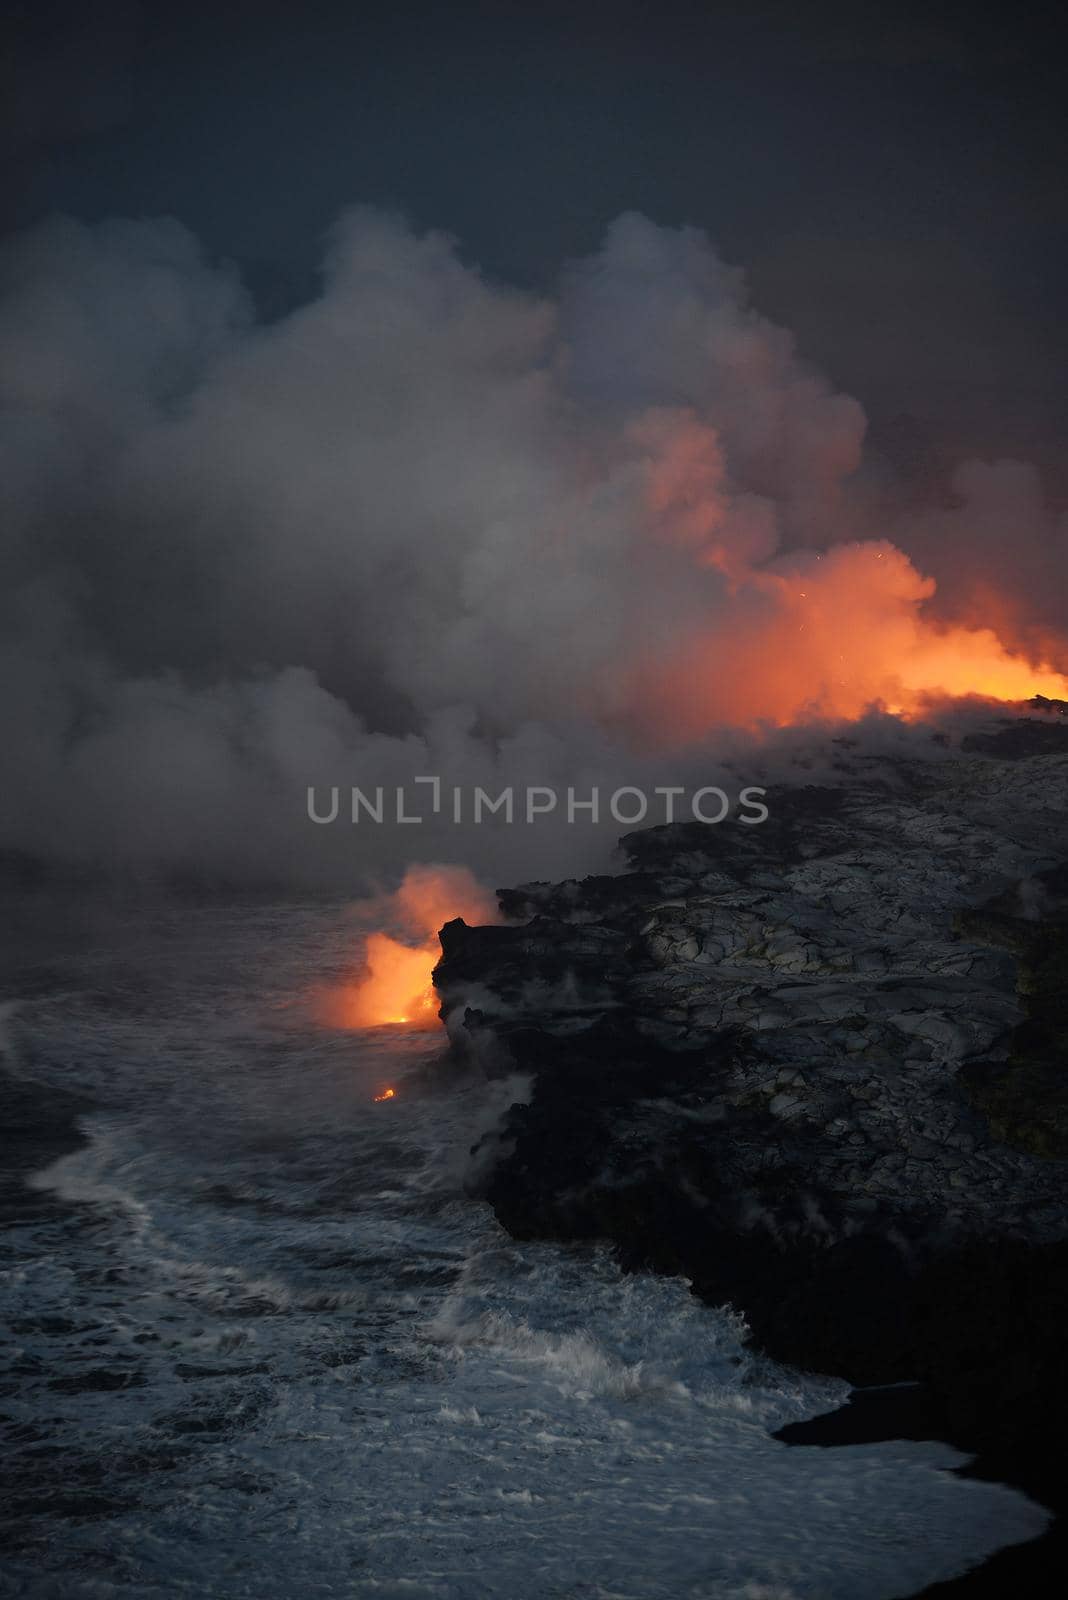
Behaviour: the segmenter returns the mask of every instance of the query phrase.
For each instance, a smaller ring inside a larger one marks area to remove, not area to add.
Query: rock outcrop
[[[1064,1380],[1052,1380],[1047,1358],[1061,1338],[1068,1299],[1068,1102],[1065,1095],[1068,971],[1068,729],[1059,721],[1013,724],[1016,731],[924,763],[852,758],[840,786],[771,790],[765,824],[673,825],[628,835],[621,875],[501,891],[502,927],[445,926],[436,982],[454,1046],[493,1073],[530,1073],[533,1088],[484,1152],[485,1192],[505,1227],[518,1237],[609,1238],[629,1264],[684,1273],[705,1299],[741,1308],[757,1341],[776,1357],[864,1382],[928,1379],[958,1441],[979,1446],[1064,1425]]]

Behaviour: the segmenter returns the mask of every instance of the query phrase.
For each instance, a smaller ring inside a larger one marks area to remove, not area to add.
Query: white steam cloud
[[[872,531],[873,508],[862,487],[863,411],[798,359],[789,336],[748,307],[743,281],[696,231],[663,229],[635,215],[617,221],[598,255],[567,270],[554,301],[486,283],[446,238],[358,209],[335,228],[319,298],[272,325],[259,326],[235,271],[210,265],[178,222],[47,223],[0,250],[0,445],[6,506],[1,545],[5,781],[0,799],[0,848],[116,865],[182,867],[239,878],[342,884],[413,859],[469,859],[495,873],[572,870],[590,860],[583,828],[543,832],[540,859],[525,829],[485,829],[460,849],[449,825],[386,829],[316,828],[305,817],[307,786],[398,786],[425,772],[465,785],[716,782],[709,757],[692,753],[669,770],[633,745],[663,718],[658,674],[666,661],[677,674],[718,639],[723,684],[698,696],[702,729],[732,723],[731,652],[782,632],[780,574],[810,571],[817,551]],[[971,463],[959,472],[956,505],[878,529],[916,553],[962,616],[986,582],[1011,637],[1045,650],[1061,623],[1050,597],[1065,554],[1065,528],[1049,516],[1031,468]],[[899,619],[927,593],[903,559],[889,607]],[[827,560],[838,575],[871,556],[845,544]]]

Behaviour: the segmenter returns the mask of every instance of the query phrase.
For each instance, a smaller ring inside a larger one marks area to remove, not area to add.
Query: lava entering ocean
[[[614,692],[620,721],[645,744],[675,747],[725,728],[767,729],[807,723],[853,722],[875,708],[908,719],[921,718],[941,701],[973,696],[1010,704],[1037,694],[1068,701],[1068,676],[1010,651],[991,627],[941,623],[927,616],[922,608],[936,588],[893,543],[869,541],[796,554],[765,567],[727,572],[714,551],[697,552],[697,565],[719,566],[732,600],[714,626],[662,651],[654,666],[644,651],[636,651],[634,669],[621,675]],[[438,929],[454,916],[481,923],[497,919],[493,901],[464,867],[410,867],[398,892],[372,908],[379,926],[365,936],[365,974],[339,996],[331,1015],[345,1027],[401,1026],[431,1030],[438,1024],[438,1003],[431,976],[439,956]]]
[[[467,869],[458,867],[416,866],[409,868],[399,889],[380,910],[380,919],[397,928],[400,938],[378,930],[368,934],[365,950],[366,975],[344,992],[339,1009],[342,1025],[355,1029],[393,1024],[430,1030],[438,1025],[438,1004],[431,977],[440,953],[437,932],[445,922],[462,915],[467,921],[484,923],[496,921],[496,904]]]

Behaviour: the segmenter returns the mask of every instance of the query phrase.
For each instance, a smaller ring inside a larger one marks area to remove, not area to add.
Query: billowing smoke
[[[486,282],[448,239],[360,209],[335,227],[318,298],[271,325],[259,324],[235,271],[210,264],[178,222],[49,223],[5,244],[0,259],[0,441],[7,506],[2,540],[5,782],[0,799],[0,847],[113,865],[194,869],[223,877],[345,884],[417,859],[467,860],[493,873],[572,870],[592,862],[584,829],[541,830],[487,827],[462,844],[446,818],[406,827],[316,827],[305,813],[308,786],[391,790],[427,773],[471,786],[716,782],[716,761],[756,729],[860,715],[872,704],[913,713],[929,694],[1063,692],[1063,619],[1056,610],[1067,532],[1047,513],[1035,473],[1017,462],[963,465],[943,507],[883,514],[862,467],[863,411],[799,360],[789,336],[748,307],[743,281],[697,232],[620,218],[597,255],[566,270],[553,301]]]

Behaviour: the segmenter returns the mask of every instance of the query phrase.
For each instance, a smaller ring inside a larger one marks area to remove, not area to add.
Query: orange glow
[[[381,932],[368,935],[365,954],[368,974],[351,995],[350,1025],[359,1027],[391,1024],[430,1027],[436,1023],[436,1002],[430,975],[437,958],[438,948],[436,938],[414,948]]]
[[[460,916],[472,924],[496,920],[496,907],[492,898],[464,867],[410,867],[400,888],[376,907],[378,917],[395,928],[397,936],[377,929],[367,936],[364,954],[366,974],[341,994],[337,1020],[345,1027],[362,1028],[388,1025],[427,1029],[438,1027],[438,999],[430,977],[440,955],[437,932],[445,922]]]
[[[373,1097],[375,1103],[387,1101],[395,1097],[396,1093],[395,1089],[391,1087],[387,1088]]]
[[[1009,651],[990,626],[942,626],[923,610],[935,588],[892,543],[842,545],[795,558],[792,571],[784,561],[732,581],[729,606],[705,635],[686,644],[652,670],[646,664],[623,687],[624,717],[634,718],[643,732],[675,743],[717,726],[781,726],[809,721],[855,720],[874,706],[907,718],[921,716],[933,700],[973,695],[1007,703],[1038,694],[1068,700],[1068,675]]]
[[[674,633],[657,612],[636,614],[636,635],[647,627],[650,649],[632,648],[621,671],[614,666],[599,684],[600,706],[610,725],[663,748],[698,740],[716,728],[756,728],[858,719],[874,707],[908,718],[921,716],[936,701],[967,695],[1014,703],[1037,694],[1068,699],[1068,638],[1026,626],[1018,601],[999,593],[989,580],[955,574],[951,616],[934,604],[936,586],[889,540],[829,544],[826,548],[782,550],[782,526],[771,498],[733,491],[717,431],[687,411],[659,409],[632,423],[628,435],[640,461],[653,593],[660,564],[671,571],[687,600]]]

